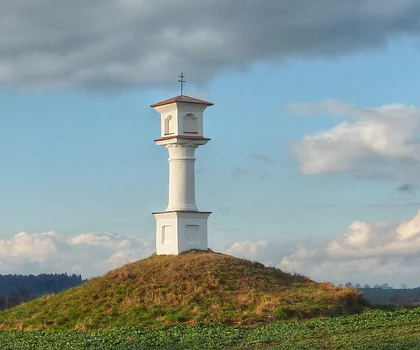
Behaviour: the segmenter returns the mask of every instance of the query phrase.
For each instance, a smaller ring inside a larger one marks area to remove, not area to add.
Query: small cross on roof
[[[182,71],[181,74],[179,77],[180,79],[178,81],[180,84],[181,97],[183,94],[183,86],[186,81],[184,78],[186,77],[184,75]]]
[[[151,107],[156,107],[165,105],[173,103],[183,102],[190,103],[202,104],[204,105],[211,106],[214,104],[211,102],[209,102],[195,98],[184,95],[183,94],[183,85],[186,81],[183,73],[182,71],[178,81],[180,84],[181,91],[181,95],[177,96],[171,98],[151,105]]]

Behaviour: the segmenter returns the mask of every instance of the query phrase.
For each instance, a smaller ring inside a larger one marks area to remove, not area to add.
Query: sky
[[[420,76],[419,56],[420,2],[413,0],[355,0],[345,3],[333,0],[231,1],[177,1],[177,7],[170,0],[109,0],[58,2],[54,0],[0,0],[0,274],[56,272],[80,273],[85,277],[97,276],[122,265],[148,256],[154,252],[155,220],[151,212],[165,210],[168,198],[168,177],[167,150],[154,144],[160,133],[159,114],[148,106],[179,94],[178,76],[182,70],[186,76],[184,94],[214,102],[204,113],[204,135],[213,140],[196,151],[196,194],[198,209],[213,212],[209,219],[209,245],[213,250],[251,259],[320,281],[399,285],[420,286]]]

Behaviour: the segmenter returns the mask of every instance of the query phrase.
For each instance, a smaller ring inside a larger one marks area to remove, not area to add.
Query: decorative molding
[[[154,215],[157,214],[174,213],[192,213],[203,214],[207,214],[209,215],[213,213],[211,212],[198,211],[186,210],[169,210],[171,211],[155,212],[151,213]]]
[[[194,140],[204,140],[208,141],[212,139],[208,138],[206,138],[201,136],[197,136],[179,135],[171,135],[173,136],[164,137],[157,139],[153,140],[156,142],[160,141],[164,141],[173,139],[177,138],[181,139]]]

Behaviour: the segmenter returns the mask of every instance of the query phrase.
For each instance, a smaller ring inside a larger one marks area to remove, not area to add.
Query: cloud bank
[[[379,284],[386,282],[393,284],[397,287],[402,283],[407,283],[413,286],[419,286],[420,282],[418,278],[420,271],[420,211],[410,220],[397,223],[393,222],[382,222],[376,223],[354,222],[344,233],[333,240],[326,247],[319,249],[315,249],[307,247],[302,247],[296,250],[294,254],[284,258],[278,266],[282,269],[290,271],[292,267],[302,273],[317,279],[331,280],[344,282],[348,281]]]
[[[60,273],[64,272],[80,274],[84,277],[89,277],[102,275],[109,270],[151,255],[154,251],[154,239],[142,239],[103,233],[86,233],[68,236],[53,232],[39,233],[41,234],[21,232],[8,239],[0,239],[0,274],[19,274]]]
[[[318,281],[330,281],[337,284],[347,282],[377,284],[388,283],[398,288],[403,282],[413,287],[420,285],[420,210],[411,220],[396,222],[380,222],[372,223],[355,221],[341,234],[328,241],[317,243],[311,236],[288,237],[276,242],[266,240],[237,242],[232,244],[218,243],[213,249],[235,256],[262,262],[269,266],[276,266],[285,271],[300,273]],[[144,239],[104,233],[85,233],[73,235],[63,235],[55,232],[33,233],[20,232],[9,239],[0,239],[0,274],[19,273],[23,274],[38,273],[64,272],[80,274],[84,277],[89,277],[102,275],[109,270],[154,254],[154,239]]]
[[[61,2],[50,0],[29,1],[25,0],[0,0],[0,76],[0,84],[20,88],[42,88],[123,89],[162,86],[174,80],[174,72],[187,71],[189,80],[199,83],[205,82],[225,70],[244,69],[257,62],[266,61],[280,62],[285,59],[296,57],[334,57],[350,53],[386,46],[388,40],[404,35],[417,36],[420,31],[420,3],[415,0],[359,0],[347,1],[325,0],[288,0],[265,2],[254,0],[232,1],[225,0],[217,1],[204,0],[200,1],[178,0],[175,7],[172,0],[98,0],[94,1],[76,0]]]
[[[370,223],[357,221],[352,223],[344,232],[325,244],[301,243],[294,250],[292,254],[284,254],[285,248],[280,244],[266,241],[250,242],[238,242],[229,247],[226,252],[233,255],[260,261],[269,265],[276,266],[284,271],[300,273],[318,281],[330,281],[337,284],[346,282],[376,284],[388,283],[397,288],[404,282],[412,287],[420,286],[420,228],[420,210],[411,220],[398,222],[384,222]]]
[[[299,103],[287,107],[293,114],[305,116],[324,114],[342,119],[339,124],[329,130],[322,131],[315,134],[306,136],[292,146],[292,151],[299,161],[301,170],[305,174],[337,173],[354,170],[358,171],[371,170],[371,174],[380,171],[385,174],[391,170],[395,173],[403,171],[407,173],[409,169],[417,167],[420,160],[420,108],[402,104],[385,105],[374,108],[360,107],[334,100],[329,100],[319,103]]]

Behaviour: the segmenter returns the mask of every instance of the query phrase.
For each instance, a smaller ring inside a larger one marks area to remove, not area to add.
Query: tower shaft
[[[166,211],[198,211],[195,201],[195,159],[194,155],[196,146],[192,143],[186,144],[173,144],[165,145],[169,153],[169,199]]]

